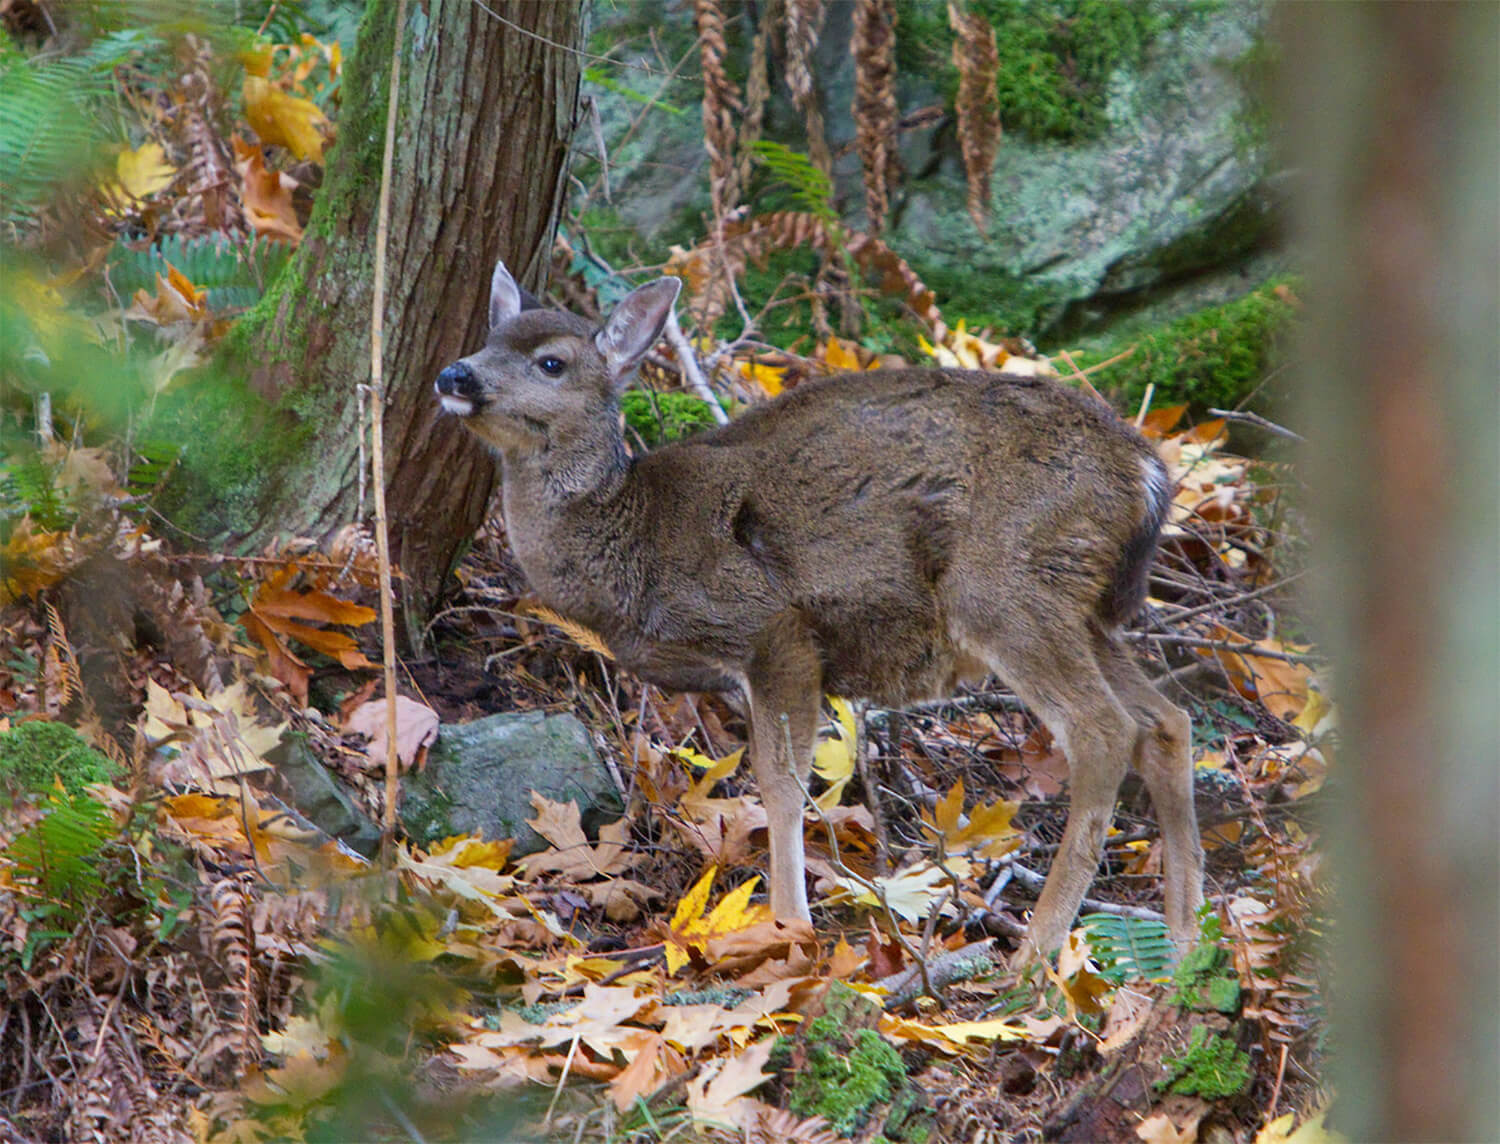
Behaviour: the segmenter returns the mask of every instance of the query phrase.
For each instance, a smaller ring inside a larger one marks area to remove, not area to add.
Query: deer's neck
[[[639,588],[637,562],[640,552],[633,533],[640,521],[630,459],[617,430],[586,441],[556,438],[535,455],[505,458],[503,477],[504,508],[510,544],[533,587],[554,607],[593,626],[607,626],[606,617],[628,613]]]

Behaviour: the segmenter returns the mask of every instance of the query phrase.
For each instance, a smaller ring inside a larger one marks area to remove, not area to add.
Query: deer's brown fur
[[[1168,476],[1149,445],[1101,402],[1050,380],[973,371],[896,368],[808,383],[712,432],[631,459],[620,434],[617,393],[658,337],[678,289],[674,279],[657,280],[624,299],[601,330],[573,314],[522,309],[516,286],[502,265],[494,276],[489,343],[439,376],[438,394],[502,458],[504,512],[511,544],[533,587],[554,609],[600,632],[625,668],[656,684],[682,690],[739,690],[748,699],[751,760],[770,822],[772,908],[778,916],[808,918],[803,851],[803,790],[824,692],[896,705],[949,693],[962,680],[997,674],[1047,723],[1070,759],[1072,804],[1066,829],[1021,952],[1060,946],[1095,870],[1118,784],[1130,763],[1140,768],[1156,807],[1165,840],[1166,914],[1179,946],[1192,941],[1202,895],[1187,716],[1158,693],[1115,634],[1139,607],[1169,496]]]

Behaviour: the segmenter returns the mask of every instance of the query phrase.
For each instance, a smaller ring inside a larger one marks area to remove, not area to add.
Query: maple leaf
[[[830,699],[835,715],[834,736],[818,742],[811,769],[830,786],[815,801],[820,808],[826,810],[838,805],[845,787],[854,774],[857,734],[852,706],[847,700],[835,697]]]
[[[759,881],[759,877],[753,877],[726,895],[710,913],[704,914],[717,870],[715,866],[710,868],[680,902],[672,920],[665,944],[665,953],[669,973],[674,975],[691,960],[691,950],[703,954],[708,941],[772,920],[768,905],[750,906],[749,899]]]
[[[884,1013],[880,1018],[879,1029],[882,1034],[891,1039],[922,1044],[950,1055],[976,1051],[995,1041],[1029,1041],[1037,1039],[1022,1025],[1000,1018],[988,1020],[930,1025]]]
[[[323,161],[324,133],[328,126],[327,118],[314,102],[283,91],[261,76],[247,74],[243,87],[245,117],[263,143],[285,146],[299,159],[310,159],[319,164]]]
[[[983,858],[997,858],[1016,849],[1025,836],[1010,824],[1020,803],[1001,800],[974,806],[966,821],[962,814],[964,788],[961,778],[936,805],[931,815],[923,814],[923,826],[929,833],[944,838],[944,848],[947,853],[974,853]]]
[[[853,901],[860,904],[878,907],[884,902],[897,916],[915,922],[924,919],[938,901],[950,897],[951,876],[966,877],[971,867],[967,859],[955,857],[945,862],[946,870],[931,863],[923,863],[891,876],[870,879],[878,893],[861,882],[847,878],[836,879],[836,891],[830,896],[829,901]],[[945,912],[951,911],[953,907],[951,901],[945,907]]]
[[[237,157],[235,166],[242,180],[241,199],[247,220],[257,234],[274,241],[283,241],[293,245],[299,243],[303,233],[293,205],[292,194],[298,182],[285,174],[267,168],[259,148],[252,147],[236,137],[234,141]]]
[[[694,1125],[698,1128],[721,1126],[745,1127],[744,1121],[750,1110],[742,1105],[744,1096],[771,1077],[763,1071],[769,1059],[775,1038],[767,1038],[729,1059],[716,1069],[708,1067],[687,1086],[687,1106]]]
[[[176,168],[166,160],[164,148],[157,142],[147,142],[139,148],[122,150],[116,159],[116,182],[107,189],[107,193],[114,197],[124,196],[136,199],[143,199],[169,187],[176,176]]]
[[[608,877],[628,870],[638,862],[640,856],[628,852],[629,826],[624,818],[600,827],[598,846],[591,845],[581,825],[581,816],[577,803],[553,801],[533,791],[530,799],[539,814],[527,823],[554,847],[550,850],[527,856],[517,864],[526,878],[535,877],[538,873],[555,872],[570,880],[585,880],[597,877]]]
[[[159,766],[159,778],[224,794],[239,795],[241,777],[270,767],[263,756],[277,746],[287,723],[264,724],[242,681],[203,697],[195,688],[173,694],[149,678],[141,730],[149,741],[175,749]]]

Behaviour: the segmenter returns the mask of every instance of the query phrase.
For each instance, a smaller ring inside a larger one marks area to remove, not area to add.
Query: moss
[[[142,430],[151,440],[179,442],[180,462],[157,487],[154,506],[177,526],[195,536],[211,539],[249,534],[258,519],[259,509],[279,469],[307,442],[311,428],[279,423],[271,409],[241,381],[221,373],[178,388],[161,401]]]
[[[621,404],[627,425],[649,447],[681,439],[713,427],[717,423],[707,402],[693,395],[682,393],[654,393],[642,390],[631,390],[622,395]]]
[[[1003,336],[1034,337],[1052,321],[1065,303],[1067,286],[1056,286],[989,268],[977,273],[973,269],[923,260],[919,257],[910,260],[914,270],[934,292],[946,321],[951,325],[963,317],[971,329],[990,327]]]
[[[1169,1075],[1156,1084],[1157,1089],[1185,1095],[1196,1095],[1208,1101],[1235,1096],[1244,1091],[1251,1077],[1250,1056],[1227,1037],[1211,1033],[1205,1025],[1197,1025],[1193,1029],[1186,1051],[1180,1055],[1166,1055],[1162,1061]]]
[[[1182,13],[1163,14],[1161,6],[1143,0],[974,0],[970,10],[984,17],[994,29],[1003,56],[996,82],[1002,128],[1037,141],[1075,142],[1096,137],[1106,128],[1110,79],[1116,70],[1141,61],[1153,39]],[[903,75],[934,75],[951,104],[958,84],[950,46],[954,39],[942,4],[906,4],[897,6],[898,64]]]
[[[825,1118],[837,1133],[848,1134],[861,1128],[877,1106],[891,1100],[896,1087],[905,1080],[905,1071],[897,1052],[872,1029],[860,1029],[846,1041],[842,1024],[827,1015],[812,1020],[806,1034],[806,1065],[798,1072],[790,1097],[789,1109],[803,1117],[819,1115]]]
[[[59,781],[69,794],[78,795],[89,784],[110,781],[120,769],[105,756],[93,748],[72,728],[59,722],[30,720],[0,734],[0,790],[11,795],[44,793]]]
[[[1176,991],[1173,1002],[1183,1009],[1212,1010],[1228,1014],[1236,1012],[1239,1008],[1241,993],[1238,977],[1225,950],[1217,945],[1205,942],[1194,948],[1180,963],[1174,975]]]
[[[1139,403],[1149,384],[1155,386],[1153,404],[1164,405],[1185,402],[1199,409],[1233,407],[1255,390],[1282,360],[1283,345],[1301,308],[1294,294],[1295,279],[1278,279],[1227,304],[1209,308],[1135,335],[1120,335],[1096,350],[1084,350],[1073,356],[1081,368],[1135,348],[1131,357],[1112,366],[1093,379],[1129,409]]]

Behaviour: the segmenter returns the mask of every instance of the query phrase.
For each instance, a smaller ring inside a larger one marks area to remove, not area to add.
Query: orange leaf
[[[308,701],[308,687],[312,671],[306,664],[291,653],[279,636],[252,611],[247,611],[240,619],[250,637],[264,648],[268,656],[271,675],[286,685],[299,704],[305,707]]]
[[[1140,427],[1142,432],[1149,437],[1162,437],[1168,434],[1182,418],[1188,409],[1188,405],[1184,403],[1178,405],[1156,408],[1148,411]]]
[[[242,177],[242,200],[247,219],[256,233],[272,240],[284,241],[294,245],[300,241],[303,233],[292,204],[292,190],[296,185],[295,181],[277,171],[267,169],[259,149],[248,147],[236,138],[237,167]]]
[[[283,617],[356,626],[372,622],[378,614],[372,609],[318,590],[300,591],[288,591],[271,582],[258,587],[251,606],[265,617]]]

